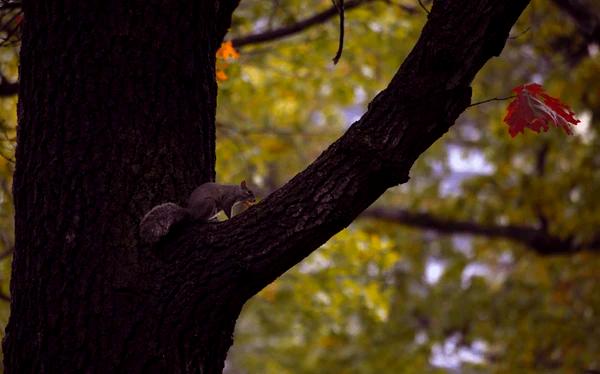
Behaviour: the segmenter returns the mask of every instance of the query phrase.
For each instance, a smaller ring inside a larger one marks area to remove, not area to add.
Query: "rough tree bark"
[[[419,41],[389,85],[373,100],[366,114],[308,168],[252,209],[224,223],[190,224],[174,231],[156,248],[142,247],[136,234],[140,216],[157,202],[183,200],[194,186],[214,178],[215,52],[227,29],[237,0],[205,1],[30,1],[24,1],[25,20],[22,48],[17,163],[14,181],[16,220],[16,245],[13,266],[11,315],[4,343],[6,373],[220,372],[232,340],[233,327],[243,304],[255,293],[306,256],[349,223],[389,187],[407,181],[409,169],[418,156],[446,131],[470,102],[470,82],[489,57],[500,54],[510,29],[529,1],[461,0],[435,2]]]

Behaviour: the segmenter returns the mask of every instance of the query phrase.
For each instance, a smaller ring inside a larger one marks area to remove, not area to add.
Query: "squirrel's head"
[[[241,182],[240,187],[242,194],[242,201],[246,202],[247,203],[254,203],[256,199],[254,193],[247,187],[246,182],[245,180]]]

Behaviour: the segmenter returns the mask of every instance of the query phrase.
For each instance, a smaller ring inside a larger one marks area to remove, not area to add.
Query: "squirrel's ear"
[[[240,185],[242,187],[240,188],[247,189],[246,181],[244,180],[243,180]]]

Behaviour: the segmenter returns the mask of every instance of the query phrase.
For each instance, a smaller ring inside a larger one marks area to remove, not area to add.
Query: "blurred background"
[[[512,88],[530,82],[542,83],[547,92],[571,106],[581,121],[572,137],[555,128],[539,135],[529,131],[512,139],[503,121],[509,101],[497,100],[468,108],[447,134],[416,161],[408,183],[390,190],[350,226],[299,265],[265,289],[246,305],[237,325],[234,344],[226,361],[226,374],[337,373],[510,373],[600,373],[600,76],[600,3],[593,0],[534,0],[514,28],[501,56],[489,62],[473,82],[473,102],[510,96]],[[236,13],[227,40],[217,55],[219,98],[217,121],[217,181],[232,184],[246,178],[263,197],[300,171],[360,117],[375,94],[384,88],[417,40],[431,2],[400,0],[346,0],[344,53],[336,66],[332,62],[339,43],[339,17],[330,0],[243,0]],[[1,7],[0,90],[0,325],[3,329],[9,314],[9,280],[13,238],[11,188],[14,157],[18,76],[18,26],[22,20],[18,3],[8,1]]]

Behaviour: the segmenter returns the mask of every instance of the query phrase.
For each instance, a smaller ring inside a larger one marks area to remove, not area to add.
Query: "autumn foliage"
[[[238,51],[234,48],[231,41],[224,41],[221,45],[216,54],[217,61],[216,72],[216,77],[218,81],[224,81],[228,79],[228,77],[225,71],[229,65],[230,62],[238,59],[239,55]]]
[[[574,114],[569,107],[558,99],[551,96],[545,93],[541,85],[534,83],[529,83],[514,88],[513,91],[516,95],[513,101],[509,104],[504,121],[509,127],[509,132],[512,137],[523,132],[526,127],[538,133],[542,130],[547,131],[550,123],[557,127],[561,128],[569,135],[573,134],[573,125],[577,125],[580,121],[574,117]]]

